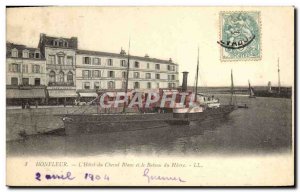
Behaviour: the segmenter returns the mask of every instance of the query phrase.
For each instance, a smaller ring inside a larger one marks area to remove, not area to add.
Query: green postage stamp
[[[252,11],[240,11],[238,12],[220,12],[220,41],[217,43],[220,44],[221,54],[221,61],[234,61],[257,60],[261,60],[261,33],[260,12]]]

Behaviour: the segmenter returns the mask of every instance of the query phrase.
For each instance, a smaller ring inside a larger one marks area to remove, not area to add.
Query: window
[[[35,78],[34,81],[34,85],[36,86],[40,86],[40,78]]]
[[[114,89],[115,87],[115,83],[113,81],[109,81],[108,84],[108,89]]]
[[[70,70],[67,75],[67,82],[69,83],[73,83],[73,74]]]
[[[134,78],[140,78],[140,73],[138,72],[134,72]]]
[[[68,47],[68,43],[65,41],[64,43],[64,47]]]
[[[23,73],[28,73],[28,65],[27,64],[23,64],[22,69]]]
[[[27,50],[23,50],[23,58],[29,58],[29,51]]]
[[[93,64],[96,65],[100,65],[100,59],[98,58],[93,58]]]
[[[48,63],[51,64],[55,64],[55,55],[49,55],[48,58]]]
[[[64,56],[58,56],[58,63],[59,65],[63,65],[64,63]]]
[[[151,73],[146,73],[146,79],[151,79]]]
[[[108,71],[108,77],[113,78],[115,77],[115,75],[114,71]]]
[[[160,79],[160,74],[156,74],[156,79]]]
[[[100,77],[100,71],[98,70],[94,70],[93,73],[93,77],[98,78]]]
[[[94,82],[94,89],[99,89],[100,87],[100,83],[98,82]]]
[[[158,64],[156,64],[155,67],[156,70],[160,70],[160,65]]]
[[[107,59],[107,65],[109,66],[113,66],[113,60],[111,59]]]
[[[122,78],[127,78],[126,74],[127,74],[124,70],[122,73]]]
[[[159,83],[157,83],[157,88],[159,88]]]
[[[22,83],[24,86],[28,86],[29,84],[29,78],[22,78]]]
[[[51,71],[49,74],[49,81],[50,83],[54,83],[55,81],[56,75],[54,71]]]
[[[139,82],[135,82],[134,85],[134,89],[138,89],[140,86],[139,87]]]
[[[148,82],[147,84],[147,88],[150,89],[151,87],[151,82]]]
[[[20,72],[20,65],[18,64],[12,64],[11,67],[11,72]]]
[[[151,68],[150,67],[150,64],[148,62],[147,64],[147,69]]]
[[[61,41],[63,40],[59,41],[59,46],[62,47],[63,45],[63,41]]]
[[[40,53],[38,52],[35,53],[35,58],[38,58],[36,59],[40,58]]]
[[[58,40],[54,40],[53,43],[54,46],[58,46],[59,42],[58,44]]]
[[[35,73],[40,73],[40,66],[38,65],[32,65],[32,72]]]
[[[58,78],[59,77],[58,81],[59,79],[59,82],[62,82],[60,83],[64,82],[64,72],[62,70],[59,74]]]
[[[175,75],[172,75],[171,78],[173,80],[175,80]]]
[[[168,86],[168,88],[175,88],[175,83],[169,83]]]
[[[168,65],[168,70],[171,71],[175,71],[175,66],[173,65]]]
[[[83,57],[83,64],[91,64],[91,58],[89,57]]]
[[[139,62],[137,61],[135,61],[135,68],[139,68]]]
[[[72,67],[73,63],[73,57],[71,56],[67,56],[67,65],[71,65]]]
[[[122,67],[126,67],[126,60],[120,60],[120,66]]]
[[[171,65],[168,65],[168,70],[171,71],[175,71],[175,66]]]
[[[29,52],[29,58],[34,58],[34,53]]]
[[[18,50],[17,49],[13,49],[11,55],[13,57],[18,57]]]
[[[90,89],[90,82],[85,82],[84,85],[84,89]]]
[[[89,78],[90,76],[90,71],[88,70],[83,70],[82,72],[83,78]]]
[[[18,85],[18,78],[14,77],[12,77],[11,80],[11,85]]]

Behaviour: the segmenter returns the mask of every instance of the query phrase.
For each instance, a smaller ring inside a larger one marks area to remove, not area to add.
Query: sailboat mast
[[[278,59],[278,94],[280,94],[281,85],[280,80],[280,74],[279,61],[279,57]]]
[[[233,104],[233,100],[234,88],[233,77],[233,73],[231,68],[231,102],[230,102],[232,106]]]
[[[127,68],[126,77],[125,92],[125,97],[127,97],[128,88],[129,74],[130,60],[130,38],[129,40],[128,52],[127,63]],[[125,102],[123,108],[123,113],[125,112],[126,104]]]
[[[248,79],[249,91],[249,95],[251,95],[251,88],[250,81]]]
[[[199,46],[198,48],[198,52],[197,63],[196,78],[196,82],[195,93],[195,98],[194,100],[196,103],[197,99],[197,93],[198,89],[197,91],[198,87],[198,79],[199,65]]]

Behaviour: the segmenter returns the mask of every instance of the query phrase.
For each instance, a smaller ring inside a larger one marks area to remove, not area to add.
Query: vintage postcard
[[[291,6],[280,7],[110,7],[6,7],[6,116],[7,186],[226,186],[294,186],[294,58],[294,20],[295,8]]]

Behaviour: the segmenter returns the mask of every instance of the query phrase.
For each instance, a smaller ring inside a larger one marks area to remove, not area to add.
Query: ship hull
[[[97,134],[112,132],[116,132],[131,131],[147,129],[153,129],[174,126],[187,126],[191,124],[200,124],[207,123],[224,118],[236,108],[233,106],[221,106],[220,108],[214,109],[208,109],[203,112],[195,113],[174,114],[172,113],[158,113],[136,114],[70,114],[64,115],[63,120],[66,135]]]

